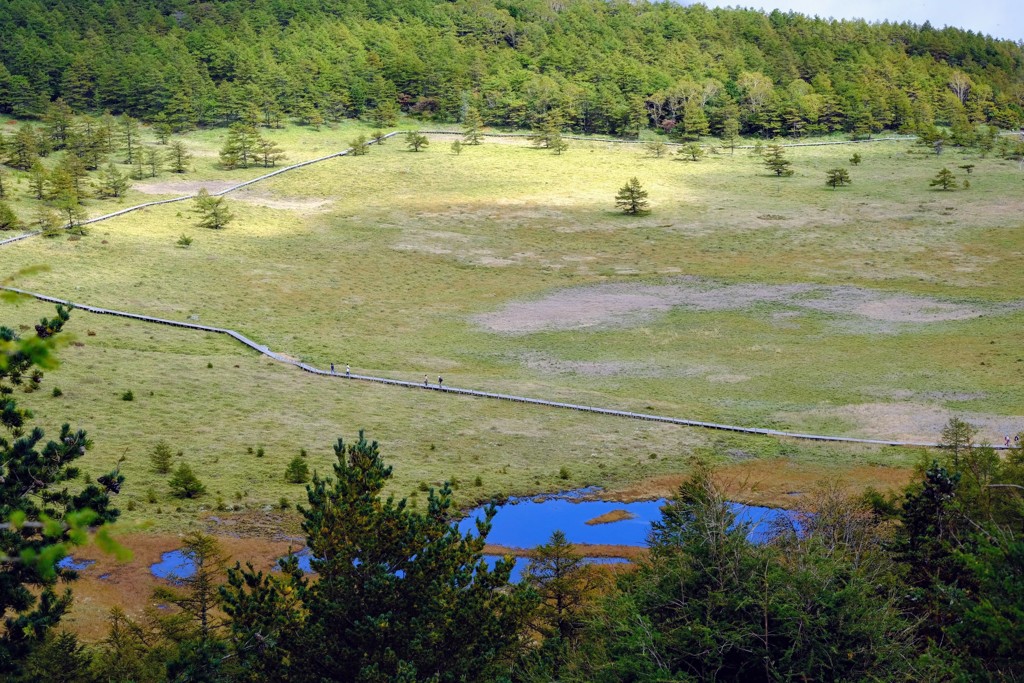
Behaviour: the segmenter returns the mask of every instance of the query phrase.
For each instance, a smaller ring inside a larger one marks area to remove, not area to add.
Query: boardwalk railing
[[[748,434],[825,442],[914,447],[939,447],[937,443],[861,438],[808,434],[761,428],[746,427],[562,402],[448,386],[442,386],[375,376],[345,373],[341,374],[322,369],[277,353],[231,329],[208,326],[86,305],[12,287],[0,286],[0,289],[31,297],[45,302],[67,305],[94,314],[116,316],[144,322],[226,335],[263,355],[313,374],[451,394],[508,401],[618,417]],[[352,147],[338,152],[284,167],[212,194],[221,196],[284,173],[327,160],[351,154]],[[153,206],[183,201],[194,198],[195,194],[145,203],[86,220],[82,224],[95,223]],[[37,231],[0,241],[1,246],[41,234]],[[577,138],[590,141],[632,143],[637,141],[607,139]],[[400,131],[395,131],[367,142],[371,144],[397,135]],[[492,137],[529,137],[525,134],[488,134]],[[446,131],[421,131],[422,133],[455,135],[460,133]],[[996,449],[1002,450],[1008,447],[996,445]],[[840,142],[819,144],[847,144]]]

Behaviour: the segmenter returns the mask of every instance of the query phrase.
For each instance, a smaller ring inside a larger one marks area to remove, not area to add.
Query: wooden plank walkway
[[[0,286],[2,290],[10,291],[46,302],[66,305],[94,314],[116,316],[144,322],[226,335],[259,353],[279,362],[291,365],[315,375],[465,396],[507,401],[631,419],[659,422],[684,426],[756,435],[790,438],[810,441],[909,447],[938,447],[937,443],[862,438],[809,434],[762,428],[747,427],[570,403],[456,387],[406,381],[378,376],[331,372],[285,356],[255,342],[234,330],[160,318],[82,304],[12,287]],[[352,147],[341,151],[281,168],[213,194],[221,196],[287,172],[351,153]],[[195,194],[175,198],[144,203],[83,221],[84,224],[96,223],[150,207],[193,199]],[[37,231],[0,241],[0,247],[41,234]],[[601,142],[634,143],[640,142],[613,139],[569,138]],[[489,137],[529,137],[524,134],[488,134]],[[398,130],[370,141],[369,144],[398,135]],[[419,131],[431,134],[461,134],[447,131]],[[1005,450],[1007,446],[995,445],[996,450]],[[848,144],[840,142],[819,144]],[[887,138],[892,140],[910,138]]]

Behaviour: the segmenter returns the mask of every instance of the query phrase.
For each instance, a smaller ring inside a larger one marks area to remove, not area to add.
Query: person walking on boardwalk
[[[346,366],[346,376],[350,376],[350,367],[347,363]]]
[[[439,374],[438,379],[438,389],[443,388],[443,379]]]
[[[335,374],[335,366],[333,362],[331,362],[330,367],[330,372],[332,375]]]
[[[424,387],[428,387],[429,385],[428,381],[428,377],[425,373],[424,378],[424,383],[423,381]]]

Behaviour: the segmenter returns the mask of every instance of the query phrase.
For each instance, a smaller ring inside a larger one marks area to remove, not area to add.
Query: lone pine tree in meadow
[[[765,154],[764,165],[778,177],[786,177],[791,176],[795,173],[791,168],[792,162],[784,157],[784,148],[780,145],[770,145]]]
[[[429,141],[428,138],[417,131],[408,131],[405,136],[406,144],[410,151],[418,152],[429,145]]]
[[[167,158],[169,163],[170,169],[173,173],[186,173],[188,170],[188,164],[192,157],[182,140],[173,140],[168,147]]]
[[[214,197],[203,187],[195,197],[193,212],[199,216],[198,226],[211,229],[223,229],[235,217],[229,212],[226,201],[223,197]]]
[[[847,169],[839,167],[831,169],[826,172],[826,179],[825,184],[834,189],[852,183]]]
[[[624,213],[632,215],[642,215],[649,213],[648,192],[643,189],[638,179],[634,176],[620,189],[616,196],[616,206],[622,209]]]
[[[952,171],[944,167],[938,173],[928,184],[932,187],[939,187],[940,190],[945,191],[950,191],[955,189],[957,184],[956,178]]]

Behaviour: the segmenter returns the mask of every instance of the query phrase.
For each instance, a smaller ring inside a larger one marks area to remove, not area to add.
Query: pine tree
[[[399,111],[397,104],[392,99],[384,99],[378,103],[376,107],[370,112],[370,121],[374,124],[381,127],[391,127],[396,124]]]
[[[62,98],[58,98],[48,107],[43,119],[46,131],[53,144],[53,149],[58,150],[63,149],[72,131],[74,124],[74,113]]]
[[[40,155],[41,143],[33,127],[27,123],[23,123],[17,130],[7,145],[7,160],[9,165],[20,170],[28,170]]]
[[[793,163],[784,157],[784,148],[780,145],[769,145],[764,160],[764,165],[778,177],[783,177],[792,176],[794,172],[790,167]]]
[[[137,120],[127,115],[123,115],[121,122],[121,131],[120,129],[121,140],[126,154],[125,159],[125,163],[132,164],[136,162],[136,151],[140,144],[141,130],[140,126]]]
[[[679,154],[690,158],[690,160],[696,162],[703,158],[705,154],[704,147],[698,142],[693,142],[685,144],[680,150]]]
[[[130,186],[130,183],[124,174],[122,173],[111,163],[106,168],[103,172],[100,179],[100,196],[105,197],[118,198],[123,196]]]
[[[528,587],[508,585],[512,562],[502,560],[491,571],[482,555],[495,508],[491,506],[474,534],[463,536],[452,519],[451,487],[429,492],[426,511],[417,513],[401,501],[381,497],[392,470],[383,463],[376,443],[369,443],[361,437],[355,444],[337,443],[334,479],[315,476],[307,489],[309,507],[299,507],[317,581],[305,579],[294,558],[283,563],[279,577],[249,569],[229,571],[229,584],[223,592],[226,611],[231,618],[232,640],[241,665],[251,671],[275,671],[280,680],[320,680],[328,661],[332,679],[374,681],[420,680],[441,682],[498,680],[509,673],[510,663],[522,644],[524,625],[534,601]]]
[[[147,147],[142,152],[142,157],[149,173],[149,177],[156,177],[163,169],[163,154],[158,150],[151,147]]]
[[[949,169],[944,167],[939,172],[928,184],[932,187],[938,187],[943,191],[947,191],[954,190],[957,185],[956,177]]]
[[[256,129],[252,126],[238,121],[230,126],[227,139],[220,153],[221,164],[227,169],[246,168],[256,159],[256,147],[260,139]]]
[[[474,105],[467,108],[463,121],[463,136],[462,143],[469,145],[478,145],[482,143],[483,139],[483,132],[482,134],[483,122],[479,111]]]
[[[110,496],[118,492],[125,478],[115,470],[72,494],[66,483],[80,476],[74,461],[83,456],[92,444],[85,432],[63,424],[58,439],[45,442],[43,429],[30,425],[31,412],[17,405],[14,391],[38,387],[44,378],[41,369],[55,366],[54,345],[69,317],[69,309],[58,305],[56,317],[39,321],[34,338],[20,339],[14,331],[0,325],[0,398],[5,406],[0,416],[0,428],[8,432],[8,438],[0,438],[0,460],[3,464],[3,477],[0,481],[0,558],[0,611],[4,616],[4,626],[0,633],[0,678],[11,680],[14,674],[23,672],[26,658],[45,643],[47,634],[58,624],[71,602],[71,590],[55,591],[59,583],[76,580],[77,573],[55,565],[75,545],[83,542],[86,529],[115,521],[119,511],[111,505]],[[105,541],[110,538],[101,532],[97,537]],[[53,521],[44,527],[44,517]]]
[[[49,181],[49,175],[46,169],[40,161],[36,159],[29,170],[29,186],[35,199],[41,200],[46,196],[47,188]]]
[[[255,147],[255,155],[265,168],[276,166],[276,163],[286,158],[286,155],[277,143],[266,138],[260,137]]]
[[[684,110],[683,127],[686,136],[698,139],[703,136],[708,135],[710,131],[709,123],[703,109],[694,97],[687,104]]]
[[[650,155],[660,159],[665,153],[667,149],[667,145],[663,142],[659,140],[654,140],[645,144],[645,148]]]
[[[161,440],[155,444],[150,455],[150,459],[154,472],[161,474],[167,474],[171,472],[172,456],[172,451],[169,445],[166,441]]]
[[[825,184],[834,189],[851,183],[849,172],[844,168],[835,168],[827,170]]]
[[[552,108],[539,118],[535,124],[530,139],[534,145],[552,150],[559,154],[565,149],[564,143],[561,132],[564,125],[564,119],[560,109]]]
[[[0,201],[0,231],[14,230],[20,228],[20,222],[17,216],[7,203]]]
[[[309,478],[309,469],[304,459],[300,456],[296,456],[288,464],[285,471],[285,480],[290,483],[301,484],[307,482]]]
[[[360,134],[350,142],[351,151],[350,156],[361,156],[369,153],[369,146],[367,138],[364,134]]]
[[[223,229],[234,217],[228,210],[226,200],[222,197],[211,196],[204,186],[194,199],[194,212],[199,216],[198,227],[213,229]]]
[[[206,489],[187,463],[181,463],[168,482],[170,489],[172,495],[179,498],[195,498],[205,493]]]
[[[85,210],[81,205],[77,194],[72,191],[64,190],[59,193],[54,199],[54,207],[60,216],[64,226],[73,234],[83,235],[86,234],[84,223],[87,217]]]
[[[0,166],[0,200],[7,198],[8,192],[8,181],[7,172]],[[0,156],[2,156],[2,152],[0,152]]]
[[[456,140],[451,143],[451,148],[452,152],[456,155],[461,155],[464,145],[463,141]]]
[[[174,132],[173,127],[167,120],[165,115],[161,112],[153,124],[153,131],[158,140],[159,144],[166,145]]]
[[[189,153],[184,142],[180,140],[175,140],[169,143],[167,158],[170,165],[170,170],[174,173],[186,173],[188,170],[188,164],[192,157],[191,153]]]
[[[405,136],[407,148],[414,152],[418,152],[429,145],[429,140],[426,136],[421,134],[417,131],[408,131]]]
[[[51,186],[55,185],[52,179],[60,177],[63,185],[57,187],[58,191],[65,187],[70,187],[78,198],[85,198],[87,186],[85,182],[88,177],[88,171],[82,159],[69,151],[59,161],[51,175]]]
[[[632,215],[642,215],[649,213],[647,200],[648,192],[643,189],[638,179],[633,176],[619,191],[616,196],[616,206],[624,211],[624,213]]]

